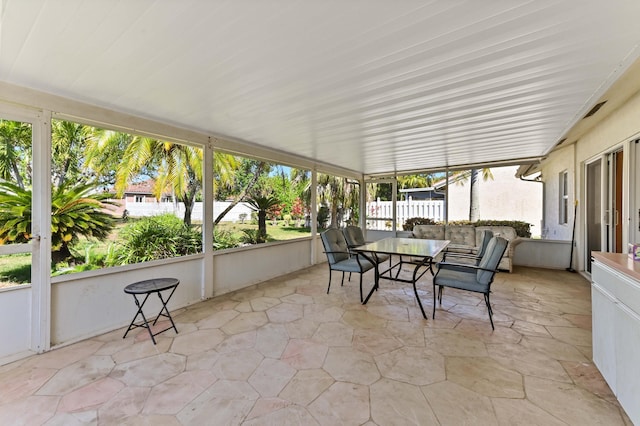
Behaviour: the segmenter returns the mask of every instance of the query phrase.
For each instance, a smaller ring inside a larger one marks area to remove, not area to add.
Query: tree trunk
[[[242,201],[247,194],[253,187],[256,183],[263,171],[266,164],[267,163],[261,162],[258,166],[254,175],[251,180],[243,190],[233,201],[229,206],[216,217],[214,221],[214,225],[218,224],[228,212],[232,210],[238,203]]]
[[[184,203],[185,207],[185,210],[184,215],[183,222],[185,226],[190,227],[191,225],[191,220],[193,208],[193,203],[189,202],[186,202],[186,199]]]
[[[266,242],[267,233],[266,228],[266,218],[267,212],[264,210],[259,210],[258,215],[258,243],[262,243]]]
[[[480,219],[479,190],[479,176],[478,169],[471,169],[470,182],[470,199],[469,220],[474,223]]]
[[[188,227],[190,227],[192,222],[192,215],[195,202],[195,197],[197,189],[193,188],[195,189],[190,189],[189,193],[188,193],[181,197],[178,197],[178,200],[184,204],[185,210],[183,219],[183,223]]]
[[[51,253],[52,263],[55,264],[65,261],[66,261],[72,257],[72,255],[68,246],[66,245],[62,245],[60,249],[56,251],[52,251]]]

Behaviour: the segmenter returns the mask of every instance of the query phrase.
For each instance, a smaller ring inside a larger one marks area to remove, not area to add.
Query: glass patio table
[[[366,304],[374,291],[378,289],[380,278],[412,284],[416,298],[424,318],[427,318],[417,291],[416,282],[429,270],[433,276],[432,264],[435,257],[449,245],[450,241],[446,240],[437,240],[391,237],[353,248],[357,252],[376,265],[375,274],[375,283],[362,304]],[[380,271],[381,263],[378,258],[378,254],[386,254],[392,256],[399,256],[399,260],[386,269]],[[401,267],[406,264],[413,265],[412,279],[400,278]]]

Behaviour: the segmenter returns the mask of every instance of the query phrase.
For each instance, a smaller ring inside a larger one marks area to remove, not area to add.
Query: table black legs
[[[388,279],[394,281],[412,283],[417,302],[424,318],[427,319],[427,317],[420,299],[416,285],[418,281],[424,274],[427,270],[434,274],[432,267],[432,257],[422,257],[420,261],[404,261],[400,256],[400,261],[388,269],[381,272],[378,270],[380,263],[376,263],[375,274],[375,281],[374,285],[367,296],[361,304],[366,304],[374,291],[378,289],[380,278]],[[408,264],[415,265],[411,280],[399,278],[399,274],[403,264]],[[393,270],[396,266],[398,269],[394,277]],[[427,268],[420,273],[419,270],[423,267]],[[388,273],[388,277],[384,275]]]
[[[136,305],[138,308],[137,312],[124,335],[123,338],[125,338],[130,330],[139,327],[146,328],[155,346],[156,343],[155,336],[165,331],[172,329],[177,333],[179,333],[167,308],[167,304],[171,298],[177,287],[177,284],[171,288],[171,292],[166,299],[164,299],[160,290],[151,292],[144,293],[145,297],[140,304],[136,294],[132,294],[134,298]],[[162,306],[160,312],[156,317],[152,324],[150,325],[143,311],[143,308],[147,300],[152,293],[156,293],[161,302]],[[152,333],[151,326],[156,324],[158,320],[162,316],[168,318],[171,323],[171,326],[155,333]],[[139,325],[135,323],[139,316],[142,316],[142,321]]]

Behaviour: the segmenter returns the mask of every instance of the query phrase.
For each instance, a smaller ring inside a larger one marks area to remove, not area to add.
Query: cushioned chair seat
[[[372,263],[360,256],[358,260],[354,257],[346,259],[334,264],[331,269],[339,271],[360,273],[363,269],[366,271],[370,269],[374,266]]]
[[[479,283],[476,278],[476,274],[467,272],[469,270],[451,269],[446,269],[443,267],[439,272],[437,281],[438,285],[476,292],[484,293],[489,290],[489,285]]]
[[[360,299],[363,303],[362,275],[367,271],[372,269],[376,266],[361,256],[350,252],[344,236],[341,230],[335,228],[331,228],[321,234],[321,238],[327,257],[330,272],[327,293],[329,293],[330,289],[332,275],[332,271],[337,271],[342,272],[342,278],[341,285],[344,285],[344,276],[345,272],[354,273],[360,273],[359,285],[360,289]]]
[[[490,302],[490,287],[495,275],[498,270],[498,265],[507,247],[508,243],[506,239],[499,237],[493,237],[489,241],[482,257],[477,265],[467,265],[443,262],[438,264],[438,270],[433,279],[433,295],[434,299],[433,314],[433,318],[435,318],[436,301],[437,296],[442,304],[442,292],[444,287],[449,287],[483,294],[487,308],[492,328],[494,330],[494,325],[492,317],[492,308]]]

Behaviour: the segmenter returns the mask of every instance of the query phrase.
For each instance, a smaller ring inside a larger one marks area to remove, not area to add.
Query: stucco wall
[[[545,223],[548,229],[549,238],[567,240],[571,238],[571,227],[558,225],[558,193],[559,189],[558,174],[563,168],[575,173],[575,188],[570,188],[570,195],[579,200],[579,208],[576,220],[576,242],[580,270],[584,270],[586,255],[584,245],[584,223],[585,217],[583,201],[585,198],[584,167],[586,163],[616,149],[628,148],[628,142],[640,136],[640,93],[636,93],[623,105],[604,119],[590,131],[581,137],[575,145],[552,152],[541,164],[542,173],[545,184]],[[632,164],[638,160],[630,160],[630,153],[625,150],[626,161],[623,187],[626,210],[623,214],[622,221],[638,228],[636,218],[629,215],[638,209],[637,191],[638,181],[637,165]],[[634,236],[625,235],[633,240]],[[573,212],[569,212],[572,220]]]
[[[485,181],[480,178],[479,186],[480,212],[480,219],[487,220],[521,220],[531,224],[532,236],[541,236],[542,208],[542,183],[524,181],[515,177],[517,167],[510,167],[490,168],[494,178]],[[462,185],[452,184],[449,188],[449,220],[469,220],[469,198],[470,182],[468,177]]]
[[[574,175],[575,171],[574,160],[575,145],[571,145],[560,149],[546,161],[542,172],[542,180],[544,184],[544,196],[545,200],[543,237],[554,240],[571,240],[572,236],[574,215],[574,206],[573,202],[576,198]],[[568,185],[569,202],[568,220],[566,224],[560,223],[560,173],[567,171],[569,176]]]

